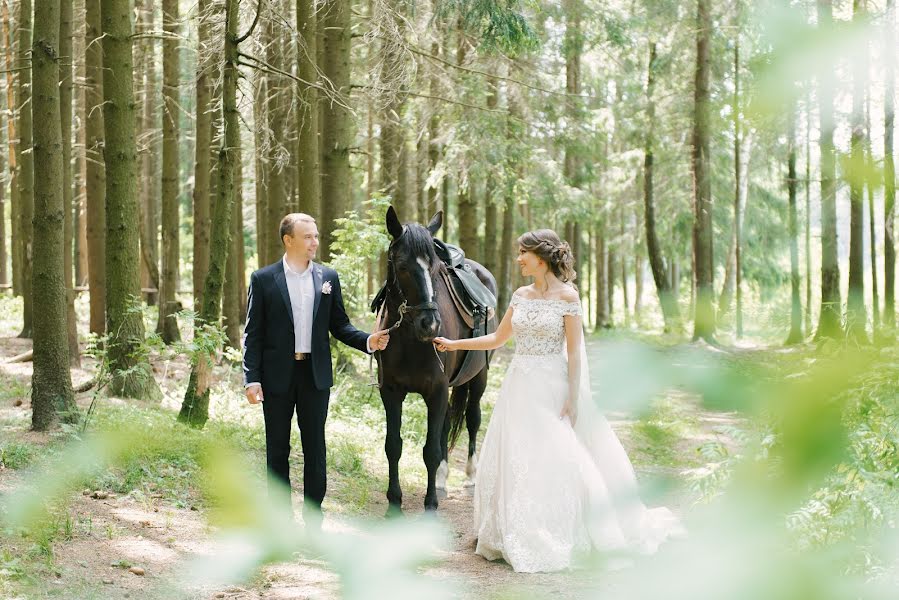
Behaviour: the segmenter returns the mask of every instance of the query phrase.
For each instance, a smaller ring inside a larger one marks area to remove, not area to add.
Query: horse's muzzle
[[[420,341],[429,343],[440,334],[440,319],[434,315],[421,315],[415,322],[415,330],[416,336]]]

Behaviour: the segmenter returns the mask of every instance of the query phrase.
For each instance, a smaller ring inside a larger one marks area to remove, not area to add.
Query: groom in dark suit
[[[312,262],[320,241],[315,220],[307,214],[293,213],[283,218],[278,231],[286,252],[282,260],[253,272],[248,291],[248,311],[245,329],[243,365],[246,397],[251,404],[263,403],[270,496],[287,494],[286,503],[290,506],[289,454],[292,417],[295,411],[300,431],[304,460],[304,519],[307,525],[320,528],[322,503],[326,490],[326,459],[325,428],[329,399],[329,389],[333,384],[329,339],[329,333],[346,345],[368,353],[385,348],[390,338],[386,330],[368,334],[355,328],[345,313],[337,271]]]

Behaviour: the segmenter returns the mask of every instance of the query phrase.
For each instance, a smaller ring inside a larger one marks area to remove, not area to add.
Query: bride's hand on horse
[[[437,350],[441,352],[454,351],[457,349],[457,341],[442,337],[435,337],[433,342]]]

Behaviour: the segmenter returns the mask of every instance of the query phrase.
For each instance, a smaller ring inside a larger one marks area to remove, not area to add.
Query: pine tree
[[[31,56],[34,86],[31,109],[37,126],[34,132],[35,163],[41,165],[41,176],[35,180],[35,197],[34,230],[39,243],[34,247],[33,290],[36,298],[40,298],[41,314],[34,324],[34,367],[32,381],[32,429],[46,431],[62,413],[69,422],[77,418],[69,370],[66,306],[67,287],[64,278],[63,152],[62,131],[60,124],[60,0],[39,0],[35,13],[35,26]]]
[[[108,353],[113,380],[110,388],[113,394],[137,398],[157,398],[159,390],[142,347],[145,334],[142,314],[139,308],[140,296],[138,230],[139,220],[137,177],[136,125],[133,90],[132,35],[129,0],[101,0],[101,15],[103,39],[104,104],[106,187],[106,252]]]

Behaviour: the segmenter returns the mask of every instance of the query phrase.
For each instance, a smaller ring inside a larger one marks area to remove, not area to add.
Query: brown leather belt
[[[311,357],[310,353],[295,353],[293,358],[297,361],[300,361],[309,359]]]

